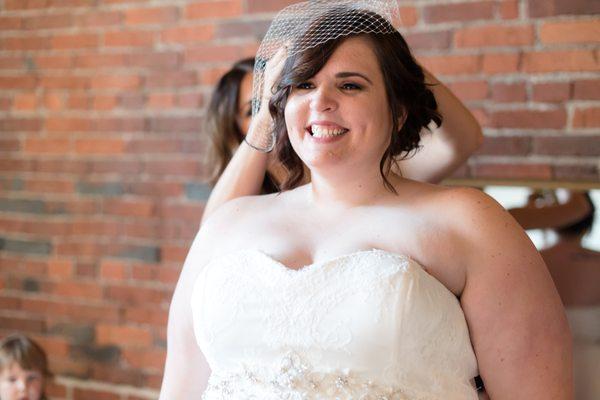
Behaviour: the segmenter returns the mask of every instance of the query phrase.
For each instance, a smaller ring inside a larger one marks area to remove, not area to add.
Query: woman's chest
[[[446,232],[420,218],[389,212],[365,212],[341,215],[337,218],[320,218],[309,215],[288,215],[284,218],[272,219],[265,218],[259,223],[255,222],[236,230],[226,238],[218,252],[224,254],[243,249],[255,249],[265,252],[284,266],[291,269],[296,270],[361,251],[378,249],[405,256],[417,261],[424,269],[457,295],[461,294],[465,279],[460,256],[456,252],[457,246],[454,246],[451,232]]]

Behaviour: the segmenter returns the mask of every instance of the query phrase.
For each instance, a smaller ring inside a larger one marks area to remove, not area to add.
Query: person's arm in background
[[[560,193],[564,197],[563,201],[556,199],[550,204],[537,205],[534,197],[530,197],[527,205],[523,207],[508,209],[510,213],[524,229],[552,229],[564,227],[578,222],[589,215],[593,210],[589,200],[583,192],[565,191]]]
[[[421,133],[422,137],[422,148],[412,157],[398,162],[400,170],[403,176],[411,179],[433,183],[438,183],[449,176],[468,159],[471,154],[479,148],[483,141],[482,129],[473,115],[451,91],[424,68],[426,83],[433,84],[430,88],[434,95],[438,106],[438,111],[442,117],[442,127],[436,128],[432,122],[432,131],[424,129]]]
[[[267,106],[262,106],[259,111],[253,118],[244,140],[238,148],[213,189],[205,207],[202,218],[201,224],[218,208],[228,201],[239,197],[259,194],[262,186],[272,153],[266,153],[258,150],[249,144],[267,142],[272,132],[272,119]],[[286,50],[282,47],[267,64],[265,69],[264,88],[272,88],[283,67],[285,60]],[[270,99],[271,89],[262,97],[261,104],[267,105]]]

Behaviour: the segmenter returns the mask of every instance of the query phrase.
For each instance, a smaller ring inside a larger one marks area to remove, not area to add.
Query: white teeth
[[[346,130],[348,129],[332,129],[321,126],[313,125],[311,128],[312,133],[314,137],[320,138],[327,137],[332,137],[340,135],[348,131]]]

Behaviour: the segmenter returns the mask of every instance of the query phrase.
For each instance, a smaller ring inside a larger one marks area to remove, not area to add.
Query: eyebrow
[[[360,73],[356,72],[341,72],[336,74],[336,77],[340,78],[344,78],[357,76],[362,78],[372,85],[373,84],[371,80],[364,75]]]

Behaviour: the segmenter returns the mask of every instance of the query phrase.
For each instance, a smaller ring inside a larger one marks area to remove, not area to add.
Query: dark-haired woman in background
[[[210,163],[213,167],[210,183],[215,186],[205,208],[203,216],[203,221],[217,208],[226,201],[242,196],[277,192],[285,176],[285,171],[272,155],[259,152],[244,144],[240,146],[249,128],[252,115],[251,105],[254,58],[248,58],[236,62],[228,72],[224,74],[217,84],[212,96],[207,112],[207,127],[211,142],[210,155]],[[437,183],[447,177],[462,164],[482,143],[483,137],[480,126],[470,112],[451,91],[430,73],[424,69],[426,78],[438,104],[438,110],[444,122],[442,127],[430,126],[431,131],[423,130],[421,137],[421,148],[410,158],[398,159],[399,173],[408,178],[426,182]],[[309,170],[305,169],[304,184],[309,181]],[[230,163],[235,153],[237,158]],[[221,178],[227,167],[227,173]]]

